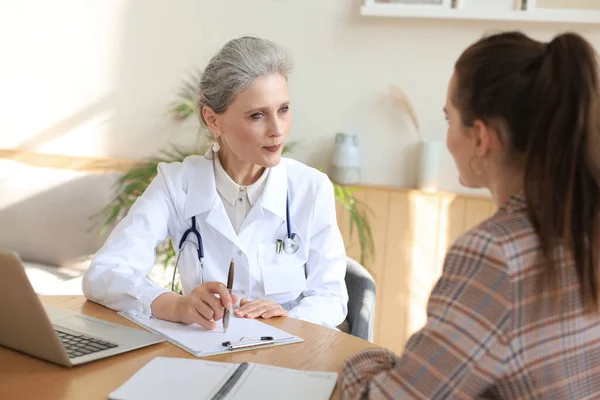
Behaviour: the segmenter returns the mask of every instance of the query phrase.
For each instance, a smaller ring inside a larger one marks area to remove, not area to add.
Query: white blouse
[[[214,154],[213,161],[214,159],[215,181],[217,191],[223,203],[227,214],[237,235],[251,208],[260,197],[263,191],[269,171],[268,167],[256,182],[248,186],[243,186],[239,185],[229,176],[220,163],[218,155]]]

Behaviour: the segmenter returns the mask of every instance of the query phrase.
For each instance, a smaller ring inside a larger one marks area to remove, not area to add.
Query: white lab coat
[[[216,189],[213,161],[207,155],[189,157],[180,163],[159,164],[157,176],[135,203],[127,215],[115,228],[104,245],[95,256],[83,279],[83,293],[89,299],[116,310],[143,317],[151,316],[150,306],[154,299],[168,291],[145,277],[155,262],[155,248],[168,237],[176,250],[183,234],[191,225],[191,216],[196,216],[197,227],[202,236],[204,251],[204,282],[216,281],[226,283],[230,260],[235,262],[233,293],[241,298],[273,300],[289,310],[289,316],[330,327],[338,326],[346,318],[348,295],[344,280],[346,267],[345,249],[337,223],[333,187],[326,175],[297,161],[285,158],[270,171],[262,194],[249,212],[237,236]],[[189,294],[200,282],[200,270],[196,246],[188,244],[180,253],[179,270],[184,294]],[[286,238],[286,195],[289,191],[291,232],[299,235],[302,243],[296,254],[276,253],[276,240]],[[197,241],[190,234],[190,240]]]

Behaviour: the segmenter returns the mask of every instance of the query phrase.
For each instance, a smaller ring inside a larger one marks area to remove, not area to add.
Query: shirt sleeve
[[[342,236],[337,224],[333,187],[329,179],[324,178],[317,189],[313,213],[313,234],[310,239],[310,247],[308,259],[306,265],[307,287],[299,304],[288,313],[290,317],[300,319],[333,328],[342,323],[346,317],[347,311],[348,294],[345,282],[346,264],[346,254]]]
[[[428,304],[426,325],[409,339],[400,358],[385,349],[369,349],[355,355],[346,360],[342,377],[341,390],[343,399],[386,399],[411,398],[418,399],[471,398],[476,397],[489,389],[502,373],[503,362],[510,356],[508,336],[511,321],[512,299],[510,278],[501,246],[486,232],[475,230],[464,235],[452,246],[446,257],[442,274],[431,294]]]

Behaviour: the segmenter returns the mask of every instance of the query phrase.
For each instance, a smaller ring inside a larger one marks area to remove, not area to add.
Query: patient
[[[600,88],[596,55],[591,45],[576,34],[563,34],[548,43],[537,42],[516,31],[486,37],[469,47],[458,59],[449,86],[445,111],[448,122],[447,145],[459,170],[461,183],[468,187],[488,189],[498,207],[496,214],[458,239],[447,253],[442,275],[432,291],[427,309],[428,319],[424,328],[410,338],[401,357],[382,349],[367,350],[347,359],[342,378],[342,397],[346,399],[387,398],[451,399],[476,397],[510,399],[569,399],[598,398],[600,394],[600,339],[598,249],[600,229]]]

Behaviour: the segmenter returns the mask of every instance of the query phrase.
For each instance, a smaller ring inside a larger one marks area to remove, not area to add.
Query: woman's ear
[[[203,118],[207,125],[207,126],[216,137],[220,137],[219,123],[218,114],[209,107],[205,106],[202,109],[202,114]]]
[[[483,157],[489,153],[491,149],[493,140],[493,135],[495,135],[495,131],[482,120],[475,120],[471,129],[473,137],[475,150],[475,155],[479,157]]]

